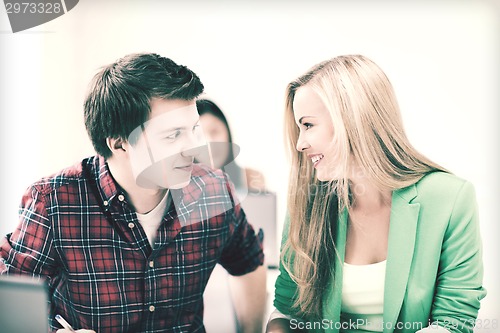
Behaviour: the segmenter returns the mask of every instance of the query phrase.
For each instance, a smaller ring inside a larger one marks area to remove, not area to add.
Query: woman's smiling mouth
[[[324,155],[322,154],[317,154],[315,155],[309,155],[309,157],[311,160],[313,164],[313,167],[316,168],[320,161],[323,159]]]

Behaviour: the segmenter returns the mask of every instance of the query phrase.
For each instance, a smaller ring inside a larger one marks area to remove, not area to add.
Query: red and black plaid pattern
[[[219,262],[233,275],[242,275],[263,264],[262,235],[256,235],[233,195],[234,190],[223,173],[196,166],[189,185],[183,189],[170,191],[171,203],[160,226],[154,246],[150,246],[146,235],[124,193],[114,181],[103,158],[96,156],[32,185],[23,196],[20,208],[20,222],[16,230],[0,241],[0,272],[11,274],[24,274],[47,277],[52,296],[50,307],[51,331],[61,328],[53,318],[58,312],[76,328],[92,329],[99,333],[110,332],[204,332],[202,294],[214,266]]]

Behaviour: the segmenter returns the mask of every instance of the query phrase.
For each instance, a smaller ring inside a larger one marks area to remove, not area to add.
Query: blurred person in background
[[[212,168],[217,169],[221,169],[228,174],[237,189],[246,189],[250,192],[260,192],[265,191],[265,179],[262,173],[256,170],[248,168],[243,168],[238,165],[235,160],[236,155],[235,150],[240,148],[233,144],[231,132],[227,119],[221,109],[211,100],[201,98],[196,101],[196,105],[200,116],[201,124],[207,140],[212,147],[212,149],[218,151],[214,155]],[[217,143],[230,143],[227,145],[221,145]]]

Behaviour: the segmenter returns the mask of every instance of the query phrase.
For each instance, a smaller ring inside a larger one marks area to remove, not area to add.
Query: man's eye
[[[166,137],[166,139],[173,140],[177,138],[181,133],[181,131],[180,130],[176,130],[174,133]]]
[[[192,129],[193,133],[200,128],[200,125],[198,124],[192,127],[194,128]]]

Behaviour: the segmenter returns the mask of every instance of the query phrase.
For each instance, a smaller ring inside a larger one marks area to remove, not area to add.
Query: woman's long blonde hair
[[[334,58],[318,64],[287,86],[285,108],[285,136],[292,167],[290,173],[288,193],[288,210],[290,221],[287,241],[283,244],[282,257],[284,267],[298,286],[298,292],[294,305],[298,314],[305,317],[321,318],[323,295],[333,281],[333,264],[336,259],[335,233],[339,212],[350,207],[350,196],[349,182],[346,176],[329,182],[321,182],[317,180],[311,162],[304,153],[296,150],[296,146],[299,135],[299,129],[295,122],[293,104],[295,93],[301,87],[306,85],[314,90],[322,100],[331,115],[335,134],[338,141],[339,166],[347,176],[352,158],[372,181],[382,189],[399,189],[415,183],[426,174],[437,170],[446,171],[415,150],[407,139],[403,126],[399,108],[392,86],[385,74],[373,61],[361,55],[348,55]]]

